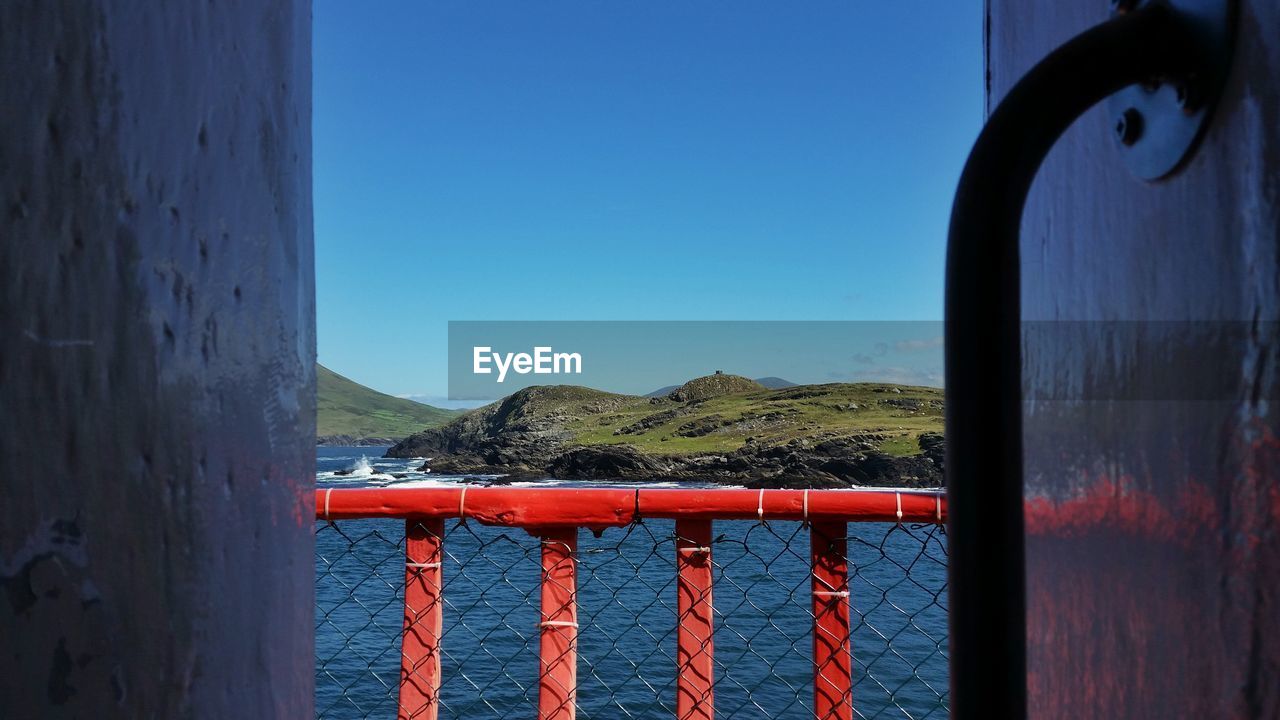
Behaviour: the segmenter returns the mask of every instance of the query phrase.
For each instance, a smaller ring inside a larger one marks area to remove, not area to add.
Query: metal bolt
[[[1193,113],[1197,111],[1202,104],[1202,98],[1195,78],[1191,77],[1175,85],[1176,100],[1180,108],[1186,113]]]
[[[1141,137],[1143,128],[1143,118],[1140,112],[1134,108],[1129,108],[1123,112],[1116,122],[1115,127],[1116,136],[1123,145],[1131,146]]]

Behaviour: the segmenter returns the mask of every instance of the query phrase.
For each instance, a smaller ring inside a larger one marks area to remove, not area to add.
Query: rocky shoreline
[[[843,438],[814,443],[800,441],[771,447],[745,448],[732,453],[678,456],[658,456],[646,454],[628,445],[574,446],[557,453],[534,458],[525,448],[493,447],[471,452],[434,457],[422,467],[433,472],[454,475],[502,475],[510,480],[547,477],[561,479],[626,482],[692,480],[767,488],[838,488],[856,486],[875,486],[921,488],[941,486],[944,446],[940,436],[924,439],[932,445],[919,455],[900,457],[863,449],[855,439]],[[502,462],[514,450],[523,458],[518,461]],[[387,457],[412,457],[418,454],[406,455],[388,453]]]

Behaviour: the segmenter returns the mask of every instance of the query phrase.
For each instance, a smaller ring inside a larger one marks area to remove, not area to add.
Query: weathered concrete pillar
[[[297,718],[312,714],[312,626],[314,431],[314,310],[310,144],[310,3],[305,0],[159,3],[148,0],[13,0],[0,3],[0,239],[0,666],[0,713],[7,717]]]
[[[1130,173],[1114,138],[1117,116],[1104,103],[1087,114],[1059,141],[1038,175],[1023,216],[1021,253],[1024,343],[1028,694],[1031,718],[1272,718],[1280,716],[1280,374],[1280,36],[1280,1],[1241,1],[1233,71],[1202,147],[1179,174],[1152,184]],[[1023,0],[987,0],[989,103],[993,108],[1023,73],[1058,45],[1109,16],[1108,2],[1027,3]]]

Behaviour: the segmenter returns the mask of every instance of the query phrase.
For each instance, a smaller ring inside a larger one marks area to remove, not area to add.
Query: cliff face
[[[576,434],[567,426],[577,418],[594,416],[635,401],[631,396],[619,395],[573,386],[536,386],[521,390],[496,403],[472,411],[441,427],[426,430],[412,435],[390,449],[387,457],[434,457],[432,468],[439,472],[450,472],[449,468],[462,472],[500,472],[513,475],[542,474],[550,458],[572,442]]]
[[[628,396],[569,386],[532,387],[441,426],[415,434],[388,450],[387,457],[427,457],[432,471],[453,474],[494,474],[600,480],[650,480],[695,479],[765,487],[936,486],[942,483],[941,392],[934,389],[880,385],[843,385],[797,386],[774,391],[737,376],[717,375],[692,381],[662,398]]]

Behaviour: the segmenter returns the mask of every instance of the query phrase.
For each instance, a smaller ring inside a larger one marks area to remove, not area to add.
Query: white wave
[[[351,478],[366,478],[374,473],[374,469],[367,456],[361,456],[360,458],[340,471],[334,471],[331,476]]]

